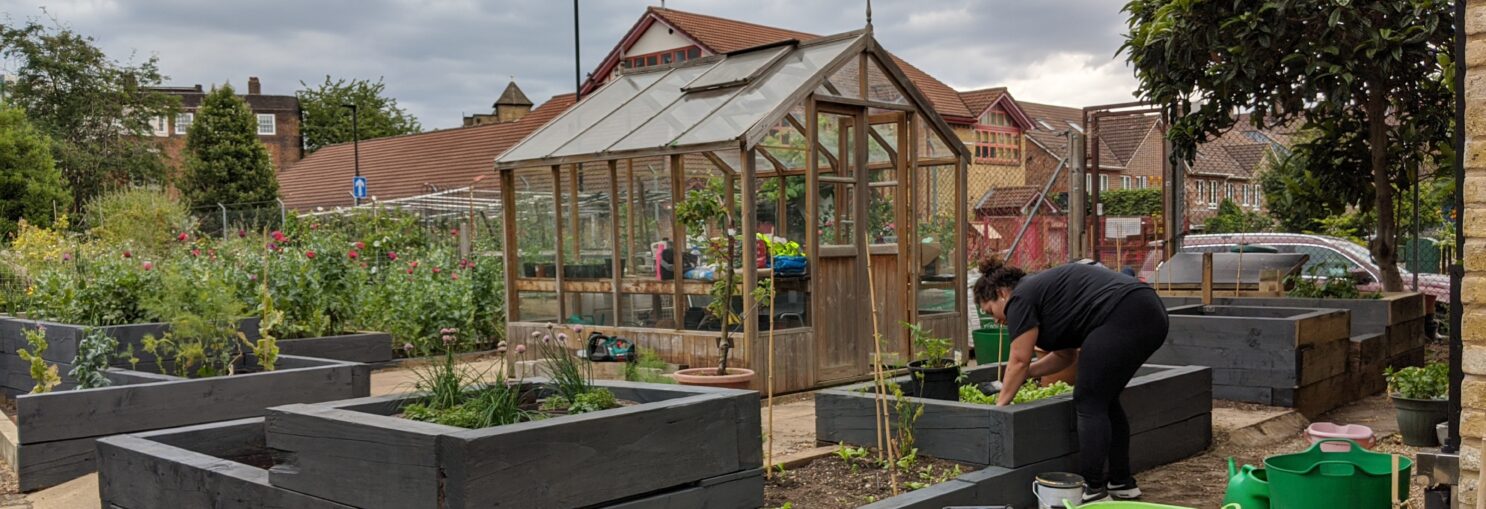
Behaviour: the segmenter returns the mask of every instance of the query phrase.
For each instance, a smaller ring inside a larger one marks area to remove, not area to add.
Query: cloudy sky
[[[512,76],[535,102],[573,90],[572,3],[556,0],[258,0],[247,2],[183,0],[0,0],[0,10],[9,21],[52,18],[94,39],[112,58],[127,61],[157,56],[172,85],[232,83],[241,90],[248,76],[260,76],[266,94],[293,94],[302,81],[313,84],[326,76],[384,79],[389,93],[430,129],[455,127],[466,112],[486,111]],[[1126,0],[878,0],[873,3],[876,34],[887,48],[957,89],[1007,85],[1019,99],[1075,106],[1130,100],[1135,81],[1118,50],[1125,21],[1119,10]],[[863,0],[667,0],[667,7],[820,34],[858,29],[864,24]],[[654,0],[582,0],[582,68],[589,73]]]

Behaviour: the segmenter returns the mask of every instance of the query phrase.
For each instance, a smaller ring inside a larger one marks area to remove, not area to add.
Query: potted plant
[[[736,261],[739,257],[734,214],[726,204],[721,182],[713,178],[705,188],[689,190],[686,199],[675,206],[676,219],[686,225],[688,232],[694,236],[706,235],[707,220],[714,218],[725,218],[726,230],[722,238],[712,237],[706,242],[705,253],[708,259],[722,262],[709,293],[712,299],[705,308],[707,316],[718,321],[721,331],[718,341],[719,362],[717,367],[690,368],[678,371],[672,375],[680,384],[745,389],[749,388],[755,375],[753,370],[728,366],[730,353],[734,345],[732,335],[742,324],[742,317],[731,308],[737,282]],[[755,302],[761,301],[760,296],[767,298],[769,290],[767,284],[760,284],[754,291]]]
[[[909,394],[914,396],[942,400],[957,400],[959,396],[957,380],[961,371],[953,358],[951,341],[946,338],[937,338],[917,324],[902,322],[912,331],[915,359],[908,364],[911,377]]]
[[[1418,447],[1432,447],[1438,445],[1435,426],[1448,419],[1448,402],[1446,395],[1448,388],[1448,367],[1443,363],[1434,362],[1422,367],[1408,367],[1397,370],[1390,368],[1385,371],[1389,392],[1395,407],[1397,422],[1405,444]]]

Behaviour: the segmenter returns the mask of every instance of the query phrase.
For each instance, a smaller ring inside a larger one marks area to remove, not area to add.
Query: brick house
[[[301,135],[301,112],[298,98],[293,95],[265,95],[261,93],[261,84],[258,77],[248,77],[247,93],[237,96],[246,102],[255,117],[258,137],[268,149],[276,172],[281,171],[304,157]],[[179,97],[181,101],[181,110],[173,118],[159,117],[152,122],[153,134],[158,140],[158,145],[169,163],[178,168],[182,166],[187,132],[208,90],[198,84],[191,87],[156,87],[151,90]]]
[[[572,93],[559,95],[534,108],[519,87],[512,81],[492,106],[491,113],[465,116],[461,127],[404,135],[360,140],[360,172],[368,181],[369,193],[378,200],[388,200],[428,194],[472,185],[476,177],[491,175],[493,159],[576,103]],[[354,143],[342,143],[323,147],[278,174],[281,198],[292,209],[304,210],[319,207],[350,206],[354,202],[349,192],[356,165]],[[495,189],[495,179],[487,179],[480,189]]]

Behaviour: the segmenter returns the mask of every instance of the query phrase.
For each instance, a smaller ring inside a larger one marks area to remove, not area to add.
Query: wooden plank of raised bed
[[[1387,328],[1386,333],[1390,356],[1397,356],[1423,346],[1426,342],[1425,329],[1426,324],[1424,317],[1414,319],[1397,323]]]
[[[1156,429],[1132,434],[1130,440],[1131,466],[1135,473],[1197,455],[1207,449],[1212,444],[1212,413],[1204,413]]]
[[[1248,386],[1222,385],[1215,383],[1212,387],[1214,399],[1254,403],[1265,405],[1275,405],[1273,398],[1273,388]]]
[[[21,443],[36,443],[84,437],[93,437],[198,423],[204,420],[228,420],[261,415],[266,407],[284,404],[337,400],[366,394],[369,389],[369,370],[365,365],[327,362],[319,367],[290,369],[202,379],[172,381],[20,396],[16,401]]]
[[[611,505],[604,505],[608,509],[755,509],[763,506],[764,482],[763,469],[754,469],[703,480],[693,487],[689,487]]]
[[[10,464],[17,477],[19,490],[23,492],[29,492],[57,485],[84,475],[94,470],[95,445],[92,437],[35,444],[20,444],[16,451],[16,462]]]
[[[317,405],[287,405],[271,409],[266,417],[266,443],[268,447],[286,453],[283,462],[269,471],[270,483],[275,486],[363,508],[405,508],[434,507],[438,506],[440,481],[435,437],[460,429],[452,427]],[[386,398],[366,398],[370,400],[392,401]]]
[[[1380,333],[1353,336],[1348,342],[1348,363],[1347,372],[1354,399],[1360,399],[1384,390],[1386,383],[1383,372],[1387,366],[1388,359],[1386,338]]]
[[[1297,368],[1298,375],[1295,386],[1304,386],[1345,374],[1347,366],[1347,354],[1350,343],[1347,337],[1317,342],[1302,348],[1298,351]]]
[[[1306,386],[1295,389],[1273,389],[1273,405],[1293,408],[1308,418],[1313,419],[1326,412],[1352,401],[1352,393],[1347,386],[1348,380],[1347,375],[1341,375]]]
[[[1037,502],[1030,489],[1036,475],[1054,471],[1068,472],[1077,470],[1077,455],[1072,453],[1015,468],[990,467],[963,475],[957,479],[972,484],[975,488],[975,500],[977,504],[1002,504],[1014,507],[1037,507]]]
[[[975,484],[956,478],[925,488],[908,492],[863,506],[858,509],[943,509],[949,506],[975,506],[985,501],[976,498],[977,488]]]
[[[210,507],[219,509],[274,508],[345,509],[349,507],[269,485],[262,469],[128,435],[100,439],[98,444],[99,484],[100,500],[105,506],[129,509]]]
[[[464,430],[436,438],[447,507],[579,507],[669,488],[743,469],[738,457],[737,428],[739,409],[727,394],[691,396],[658,403],[476,430]],[[540,479],[582,479],[554,491]],[[685,461],[676,461],[675,444],[689,444]]]
[[[355,362],[372,363],[389,362],[392,358],[392,341],[390,333],[368,332],[313,338],[282,340],[277,341],[281,354]]]

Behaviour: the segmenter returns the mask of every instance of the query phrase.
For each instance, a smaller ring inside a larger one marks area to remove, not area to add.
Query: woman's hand
[[[1014,338],[1002,380],[1002,389],[997,398],[997,406],[1009,405],[1018,391],[1027,379],[1031,364],[1031,360],[1038,333],[1038,328],[1033,328]]]
[[[1065,349],[1051,352],[1031,364],[1028,376],[1031,378],[1038,378],[1055,374],[1060,372],[1072,365],[1076,362],[1078,355],[1078,349]]]

